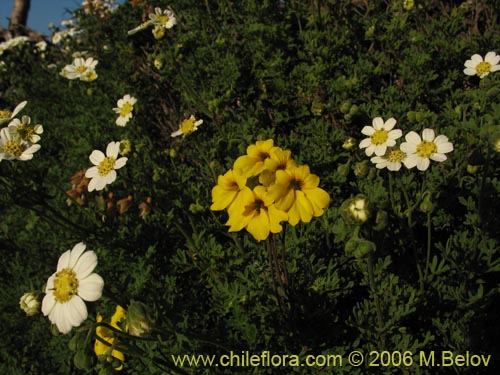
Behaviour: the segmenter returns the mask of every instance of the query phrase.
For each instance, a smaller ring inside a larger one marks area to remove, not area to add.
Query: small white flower
[[[33,154],[38,151],[42,147],[38,144],[31,144],[20,139],[12,135],[8,126],[0,130],[0,160],[4,159],[7,160],[18,160],[25,161],[33,159]]]
[[[119,116],[116,121],[117,126],[125,126],[133,115],[132,113],[134,104],[138,101],[136,98],[126,94],[125,96],[117,101],[117,108],[113,108],[113,111],[119,114]]]
[[[89,81],[94,80],[98,77],[95,71],[95,68],[98,63],[99,62],[91,57],[85,59],[81,57],[78,57],[74,59],[73,63],[65,66],[62,70],[60,74],[66,78],[71,80],[75,79],[79,79],[85,81]]]
[[[483,60],[482,56],[478,54],[474,54],[471,59],[466,61],[464,65],[466,68],[462,71],[467,75],[473,76],[476,75],[480,77],[478,78],[483,78],[491,72],[500,70],[500,55],[496,55],[496,52],[489,51],[486,55]]]
[[[67,33],[64,31],[56,31],[52,36],[52,43],[55,44],[59,44],[63,38]]]
[[[150,20],[154,26],[161,26],[166,29],[170,29],[177,24],[177,21],[174,12],[170,9],[166,9],[162,11],[159,7],[155,7],[155,13],[150,13],[149,16]]]
[[[348,209],[352,219],[357,222],[362,223],[366,222],[368,220],[370,213],[369,203],[367,199],[362,195],[358,195],[352,199],[349,205],[348,204]]]
[[[171,137],[176,137],[181,135],[184,137],[192,133],[197,130],[197,129],[203,122],[203,120],[196,120],[195,116],[191,115],[188,119],[183,120],[179,127],[179,129],[171,134]]]
[[[43,132],[43,126],[40,124],[32,125],[30,116],[22,116],[21,122],[18,118],[11,121],[8,126],[12,136],[18,138],[23,141],[30,143],[37,143],[41,138],[40,136]]]
[[[404,163],[407,168],[412,168],[416,166],[420,171],[424,171],[430,166],[430,160],[441,162],[445,161],[447,158],[445,154],[451,152],[454,148],[451,142],[449,142],[448,137],[441,135],[436,137],[433,129],[424,129],[422,133],[422,137],[414,131],[409,132],[405,137],[406,142],[403,142],[400,146],[401,151],[405,152],[407,156]]]
[[[95,273],[93,271],[97,264],[97,255],[92,251],[85,251],[86,245],[80,242],[74,246],[72,250],[68,250],[60,256],[57,266],[57,271],[49,277],[45,291],[46,294],[42,302],[42,311],[44,315],[48,317],[51,322],[56,325],[60,332],[64,334],[68,332],[74,327],[78,327],[88,316],[87,308],[84,301],[92,302],[97,300],[101,297],[104,284],[102,277]]]
[[[27,103],[27,101],[22,101],[24,102],[19,103],[12,112],[8,110],[0,110],[0,125],[10,121],[25,107]]]
[[[38,313],[40,308],[40,303],[35,293],[29,292],[29,293],[22,294],[24,295],[20,298],[19,304],[21,309],[25,312],[27,316],[32,316]]]
[[[46,50],[47,46],[47,43],[45,41],[41,41],[35,44],[35,45],[37,49],[37,50],[42,52]]]
[[[381,169],[386,168],[391,171],[399,171],[406,158],[406,154],[399,149],[391,149],[386,152],[386,154],[382,156],[375,156],[370,159],[371,162],[375,164],[376,168]]]
[[[113,183],[116,179],[117,175],[115,170],[122,168],[126,163],[128,159],[125,157],[118,158],[120,142],[110,142],[107,146],[106,151],[106,155],[102,152],[98,150],[94,150],[89,157],[90,161],[95,165],[86,171],[85,176],[86,177],[91,179],[88,186],[88,191],[90,192],[94,190],[102,190],[107,185]]]
[[[381,156],[386,153],[387,147],[392,147],[396,145],[396,140],[402,136],[402,131],[399,129],[393,129],[397,121],[393,118],[388,119],[385,123],[382,117],[375,117],[372,122],[373,126],[364,126],[361,133],[370,137],[362,140],[359,145],[360,148],[366,148],[365,152],[367,156],[371,156],[374,152],[376,156]]]

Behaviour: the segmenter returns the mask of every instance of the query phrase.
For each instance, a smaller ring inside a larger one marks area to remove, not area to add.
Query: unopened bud
[[[368,160],[363,160],[363,161],[356,163],[354,168],[354,172],[355,176],[360,177],[362,178],[367,176],[368,173],[370,168],[370,164]]]
[[[356,142],[355,138],[351,137],[347,137],[344,141],[342,147],[343,149],[348,150],[352,149],[356,144]]]
[[[153,35],[156,40],[159,40],[163,38],[165,34],[165,29],[161,26],[157,25],[157,27],[156,25],[152,31]]]
[[[26,314],[28,316],[32,316],[38,313],[40,309],[40,302],[39,302],[36,294],[32,292],[28,292],[30,293],[25,293],[20,299],[19,303],[21,308]]]
[[[130,305],[128,309],[127,321],[128,325],[129,333],[134,336],[144,336],[148,334],[151,330],[154,322],[149,311],[149,307],[142,303],[137,301],[131,301]]]

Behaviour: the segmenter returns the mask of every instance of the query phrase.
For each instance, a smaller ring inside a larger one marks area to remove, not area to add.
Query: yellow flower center
[[[391,150],[386,157],[389,162],[401,162],[405,159],[406,155],[405,153],[400,150]]]
[[[17,157],[21,155],[24,150],[23,149],[23,148],[17,141],[13,140],[9,140],[4,144],[3,148],[3,152],[10,155],[15,156]]]
[[[4,109],[6,110],[0,110],[0,119],[7,119],[11,118],[12,114],[12,112],[8,110]]]
[[[98,174],[101,176],[105,176],[109,174],[114,168],[116,161],[117,160],[113,157],[105,157],[101,162],[98,167]]]
[[[195,122],[193,119],[189,118],[182,121],[180,128],[181,132],[185,135],[191,134],[194,130],[195,126]]]
[[[255,211],[258,213],[260,213],[260,210],[265,208],[265,204],[264,203],[261,199],[257,198],[250,206],[251,207],[251,211]]]
[[[120,111],[120,117],[124,117],[131,113],[133,109],[133,106],[129,103],[128,102],[124,104],[123,105]]]
[[[435,143],[431,142],[424,141],[418,145],[416,149],[416,153],[419,157],[424,158],[428,158],[433,154],[437,152],[437,147]]]
[[[166,15],[160,15],[156,17],[156,20],[159,24],[166,25],[169,20],[169,17]]]
[[[372,134],[371,139],[372,144],[376,145],[380,145],[385,143],[388,139],[388,134],[390,133],[386,130],[380,129],[382,130],[377,130]]]
[[[294,179],[290,181],[290,188],[296,190],[302,190],[303,185],[303,181]]]
[[[74,271],[70,268],[66,268],[58,272],[57,271],[54,281],[54,289],[53,293],[56,301],[60,303],[64,303],[70,300],[77,293],[79,284]]]
[[[80,74],[85,72],[88,69],[85,66],[81,65],[77,67],[75,68],[77,69],[75,69],[77,73],[81,73]]]
[[[484,74],[489,72],[491,68],[491,64],[489,62],[483,61],[484,62],[480,62],[476,67],[476,71],[478,76],[480,76]]]
[[[18,133],[20,138],[25,141],[30,141],[35,133],[35,128],[26,123],[21,123],[19,127],[18,128]]]

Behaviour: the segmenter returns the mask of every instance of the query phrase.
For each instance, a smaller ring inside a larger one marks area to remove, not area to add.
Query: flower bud
[[[155,68],[159,70],[162,69],[163,65],[164,65],[162,59],[158,58],[155,58],[154,60],[154,64]]]
[[[157,27],[156,25],[152,31],[153,35],[156,40],[159,40],[163,38],[165,34],[165,29],[161,26],[157,25]]]
[[[125,139],[120,141],[119,149],[119,153],[121,156],[125,156],[131,152],[131,142],[127,139]]]
[[[85,349],[80,349],[82,350],[78,350],[74,356],[73,360],[76,368],[81,369],[87,370],[91,369],[94,365],[96,361],[96,359],[94,353],[90,351]]]
[[[370,164],[368,160],[363,160],[363,161],[356,163],[354,167],[354,172],[355,176],[362,178],[367,176],[368,173],[370,168]]]
[[[361,240],[358,240],[357,246],[353,253],[354,257],[357,259],[362,259],[375,252],[376,248],[375,244],[373,242],[363,239],[359,239]]]
[[[25,293],[20,299],[19,303],[21,308],[26,314],[28,316],[32,316],[38,313],[40,308],[40,303],[37,298],[36,294],[32,292],[28,292],[30,293]]]
[[[493,147],[495,151],[500,153],[500,138],[497,139],[492,142],[493,146]]]
[[[349,113],[352,104],[350,100],[347,100],[343,102],[340,107],[340,111],[344,114],[345,114]]]
[[[152,328],[154,322],[149,311],[149,307],[140,302],[136,301],[131,301],[130,305],[128,309],[127,322],[130,335],[141,337],[139,336],[144,336],[150,332]]]
[[[350,169],[350,164],[348,161],[347,163],[338,165],[337,170],[338,173],[344,177],[346,177],[349,175]]]
[[[430,193],[426,193],[428,194],[425,194],[423,199],[421,203],[420,202],[419,210],[424,213],[431,213],[434,209],[434,204],[431,202],[430,197]]]
[[[380,231],[386,228],[388,224],[388,215],[387,211],[383,210],[378,210],[375,219],[375,224],[372,228],[376,231]]]
[[[355,138],[351,137],[347,137],[344,141],[342,147],[343,149],[348,150],[352,149],[355,145],[356,147],[356,142]]]
[[[343,204],[344,208],[345,216],[350,222],[361,224],[365,222],[369,219],[370,213],[370,209],[368,199],[363,195],[360,194],[355,197],[348,200]]]

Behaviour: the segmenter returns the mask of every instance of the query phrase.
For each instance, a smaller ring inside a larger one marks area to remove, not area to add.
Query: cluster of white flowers
[[[399,171],[402,165],[410,169],[416,166],[418,170],[425,171],[430,166],[430,160],[441,162],[447,159],[445,154],[453,151],[453,146],[446,136],[442,135],[436,136],[433,129],[423,129],[422,136],[413,131],[405,135],[405,140],[398,148],[395,141],[403,136],[402,130],[394,129],[397,120],[390,118],[385,123],[381,117],[376,117],[372,122],[372,126],[365,126],[362,130],[362,134],[369,136],[361,141],[359,147],[364,148],[367,156],[376,155],[369,160],[375,164],[378,169],[386,168],[391,171]]]
[[[29,116],[22,115],[21,119],[15,118],[20,111],[26,106],[27,101],[24,101],[17,105],[13,111],[5,110],[0,111],[0,125],[8,123],[8,126],[4,127],[0,130],[0,160],[19,160],[26,161],[32,159],[34,153],[38,151],[41,147],[37,142],[41,139],[40,135],[44,132],[41,124],[32,124]]]
[[[0,56],[7,50],[12,48],[23,44],[29,40],[29,38],[25,36],[20,36],[16,37],[0,43]]]
[[[128,32],[129,36],[137,32],[145,29],[153,25],[152,33],[156,39],[160,39],[164,36],[165,30],[171,28],[177,24],[177,20],[175,14],[172,9],[168,8],[163,10],[157,6],[153,13],[148,14],[149,20],[141,24]]]
[[[80,33],[81,33],[81,31],[75,27],[73,20],[63,20],[60,25],[66,28],[54,32],[52,36],[52,43],[57,45],[61,43],[62,42],[67,41],[71,39]]]
[[[98,64],[98,61],[90,57],[86,59],[82,57],[76,57],[71,64],[65,66],[60,73],[60,75],[70,80],[79,79],[82,81],[90,82],[95,80],[98,76],[95,70],[96,65]]]

